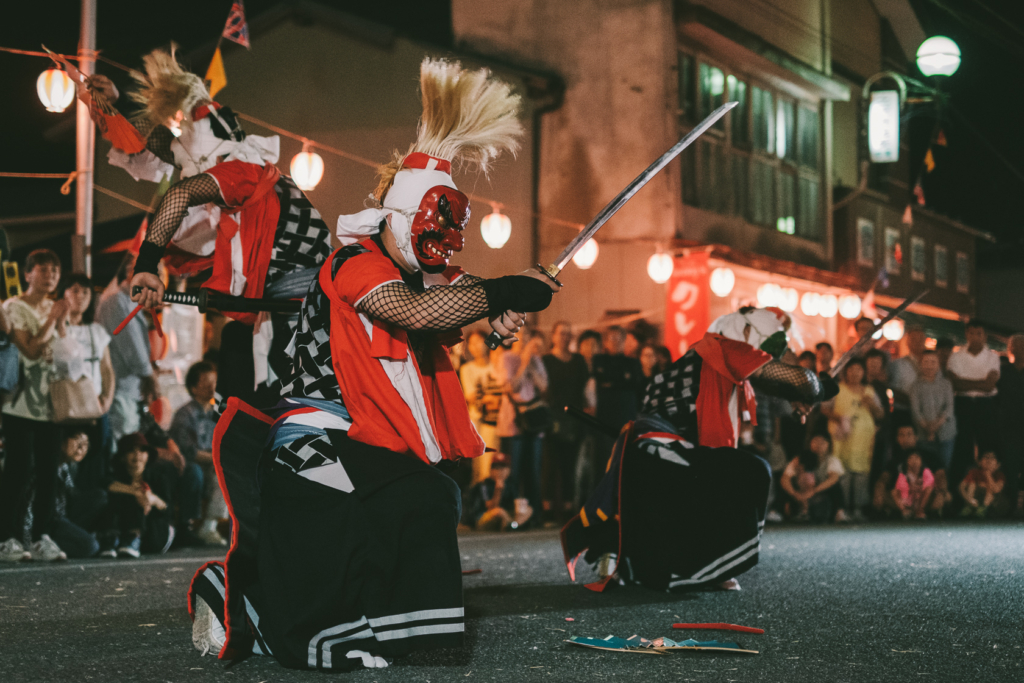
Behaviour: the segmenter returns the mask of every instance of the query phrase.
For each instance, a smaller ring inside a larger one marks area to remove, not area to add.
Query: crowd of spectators
[[[12,389],[2,397],[3,469],[0,478],[0,561],[50,561],[98,556],[136,558],[145,553],[164,553],[173,545],[227,545],[219,530],[226,528],[229,516],[212,466],[213,404],[217,373],[215,365],[201,361],[190,368],[184,380],[191,400],[171,416],[156,380],[156,366],[150,343],[150,320],[147,314],[136,316],[117,336],[112,333],[135,307],[127,293],[131,263],[126,261],[115,283],[99,297],[90,279],[78,274],[63,277],[59,256],[42,248],[29,254],[24,265],[25,292],[6,300],[0,308],[0,335],[16,349],[17,363],[4,364],[0,384]]]

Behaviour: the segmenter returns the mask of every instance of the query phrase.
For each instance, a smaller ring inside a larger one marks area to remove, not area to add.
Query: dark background
[[[935,148],[936,170],[921,177],[929,208],[996,235],[1001,244],[980,255],[981,265],[1022,261],[1024,237],[1017,198],[1024,195],[1024,88],[1024,3],[1020,0],[911,0],[927,35],[946,34],[960,45],[963,60],[959,71],[941,86],[950,98],[940,121],[949,146]],[[66,172],[74,168],[74,106],[59,115],[46,112],[35,93],[35,80],[49,63],[43,58],[0,53],[3,103],[0,107],[0,170],[20,172]],[[137,68],[142,54],[176,40],[184,53],[207,54],[221,30],[231,4],[230,0],[154,3],[135,0],[99,0],[97,44],[107,58]],[[79,27],[79,3],[74,0],[44,1],[5,3],[0,24],[0,46],[36,50],[44,43],[56,52],[75,53]],[[452,45],[451,4],[444,0],[389,0],[385,2],[356,2],[352,0],[322,0],[322,4],[389,25],[408,36],[441,45]],[[60,180],[23,180],[0,178],[0,218],[74,211],[74,195],[59,195]],[[911,146],[913,184],[935,123],[935,107],[916,104],[907,113]],[[96,70],[113,78],[122,90],[130,86],[127,73],[100,62]],[[274,0],[247,0],[246,11],[250,19],[280,3]],[[205,56],[200,64],[186,64],[201,75],[207,65]]]

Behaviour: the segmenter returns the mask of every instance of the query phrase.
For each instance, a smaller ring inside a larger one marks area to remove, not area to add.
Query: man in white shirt
[[[950,474],[950,489],[954,490],[974,462],[976,446],[979,453],[993,444],[996,438],[996,385],[1000,375],[1000,359],[997,353],[986,346],[987,338],[985,328],[976,321],[969,321],[966,327],[967,346],[951,355],[946,373],[953,384],[955,392],[955,413],[957,428],[956,442]]]

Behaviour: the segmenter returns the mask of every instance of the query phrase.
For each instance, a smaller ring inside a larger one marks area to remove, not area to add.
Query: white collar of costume
[[[279,157],[279,136],[267,137],[248,135],[240,142],[222,139],[214,134],[211,125],[210,117],[219,116],[215,111],[211,111],[208,115],[181,128],[181,134],[171,143],[171,149],[180,168],[182,178],[190,177],[204,172],[221,161],[237,160],[262,166],[268,163],[276,163]],[[229,127],[222,121],[224,128]]]
[[[401,168],[396,175],[392,186],[385,196],[381,207],[367,209],[356,214],[338,216],[336,235],[343,247],[379,233],[379,223],[390,215],[389,224],[397,245],[408,265],[416,271],[421,269],[411,244],[411,225],[419,209],[423,197],[432,187],[443,186],[458,190],[450,174],[450,162],[420,153],[413,153],[406,157]]]
[[[757,349],[773,334],[786,330],[784,319],[771,309],[758,308],[745,313],[736,312],[724,315],[714,320],[708,328],[708,332],[720,334],[729,339],[747,343]],[[746,327],[750,326],[749,335],[746,334]]]

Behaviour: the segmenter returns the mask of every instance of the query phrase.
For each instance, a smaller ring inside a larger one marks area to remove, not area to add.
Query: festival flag
[[[903,214],[902,222],[907,225],[913,225],[913,220],[912,207],[908,203]]]
[[[227,85],[227,80],[220,48],[217,47],[207,71],[205,77],[211,97],[215,97],[217,93]]]
[[[902,266],[903,262],[903,257],[901,245],[897,243],[894,248],[894,259],[898,265]]]
[[[233,3],[226,23],[223,32],[221,36],[250,49],[249,31],[245,16],[244,5],[243,0],[239,0]]]
[[[936,165],[936,164],[931,148],[929,148],[925,156],[924,161],[926,168],[929,173],[933,171]]]
[[[918,205],[924,206],[926,203],[924,191],[922,186],[920,180],[918,180],[914,187],[913,192],[917,199]]]
[[[947,146],[947,140],[943,130],[939,129],[936,140],[936,144],[944,147]]]

